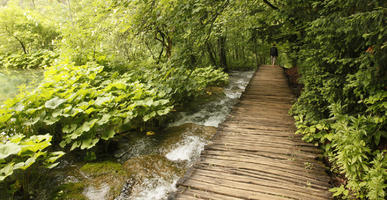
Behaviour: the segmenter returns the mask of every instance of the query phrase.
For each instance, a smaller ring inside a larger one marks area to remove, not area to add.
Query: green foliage
[[[0,144],[0,182],[4,181],[7,177],[12,175],[16,170],[25,170],[35,163],[43,163],[47,168],[51,168],[55,167],[59,163],[55,163],[57,159],[61,157],[65,153],[58,151],[49,153],[44,150],[51,145],[52,136],[48,134],[45,135],[35,135],[27,138],[23,135],[16,135],[9,138],[7,140]]]
[[[57,129],[51,129],[52,135],[62,140],[60,144],[63,147],[72,143],[71,149],[77,148],[88,149],[92,147],[101,139],[106,140],[113,137],[121,126],[137,119],[143,119],[147,120],[160,114],[167,114],[171,108],[168,99],[164,99],[164,95],[156,93],[158,91],[148,91],[145,85],[139,82],[130,82],[130,75],[126,74],[122,75],[108,73],[103,71],[103,67],[94,64],[90,64],[82,66],[76,66],[69,64],[60,64],[49,69],[45,73],[45,78],[38,88],[32,93],[25,92],[21,94],[16,98],[5,102],[6,108],[2,109],[1,121],[2,127],[6,129],[6,132],[14,131],[23,133],[27,131],[31,134],[38,134],[42,129],[50,132],[50,126],[59,127],[62,133],[56,133]]]
[[[87,157],[89,161],[95,160],[97,155],[90,149],[96,146],[99,141],[112,139],[118,133],[125,133],[129,129],[141,132],[149,128],[158,121],[165,119],[167,115],[174,111],[173,107],[203,94],[207,86],[222,85],[228,83],[228,75],[218,69],[211,67],[191,69],[184,67],[176,67],[169,63],[157,65],[152,62],[137,62],[127,67],[126,71],[119,72],[94,63],[78,66],[64,61],[56,65],[46,68],[44,78],[36,89],[28,91],[23,89],[15,98],[7,99],[0,108],[0,131],[6,138],[18,132],[18,135],[4,142],[0,147],[1,184],[9,184],[3,180],[17,169],[25,169],[35,162],[52,164],[48,167],[54,167],[53,162],[64,154],[59,152],[42,151],[53,143],[52,148],[57,149],[61,148],[71,151],[76,149],[87,150]],[[28,185],[28,182],[24,182],[25,176],[14,176],[15,184],[10,185],[10,196],[22,188],[19,184]],[[24,140],[16,141],[17,137]],[[49,133],[49,135],[40,135],[44,133]],[[28,135],[28,139],[22,139]]]
[[[375,152],[375,156],[374,160],[370,162],[372,165],[367,174],[365,179],[367,182],[362,184],[368,188],[366,189],[370,192],[367,193],[367,198],[372,199],[383,199],[386,195],[386,191],[387,185],[386,181],[387,177],[387,173],[385,169],[387,168],[387,157],[380,152]]]
[[[1,68],[8,69],[35,69],[44,68],[52,65],[54,61],[54,60],[59,56],[54,53],[50,51],[36,51],[36,52],[29,54],[12,54],[8,56],[9,55],[0,55],[0,70]]]
[[[299,70],[302,76],[301,81],[304,85],[303,93],[293,107],[291,112],[295,116],[298,133],[304,134],[304,140],[321,144],[325,150],[325,154],[331,162],[333,171],[343,175],[347,180],[345,184],[333,189],[334,195],[342,198],[379,199],[385,199],[386,179],[386,168],[387,164],[385,146],[387,135],[386,125],[387,98],[385,89],[386,77],[386,65],[387,57],[385,20],[387,13],[385,8],[386,4],[382,1],[316,1],[310,4],[304,3],[295,4],[289,1],[283,4],[287,9],[285,17],[293,19],[283,24],[283,31],[292,29],[293,24],[298,28],[298,33],[285,32],[290,47],[295,46],[302,47],[293,50],[293,58],[295,54],[303,64],[299,65]],[[292,14],[292,10],[303,11]]]
[[[215,69],[211,66],[203,68],[197,68],[192,72],[191,76],[194,82],[195,82],[200,85],[196,87],[198,91],[202,91],[204,89],[209,86],[223,86],[228,84],[228,76],[220,69]]]
[[[143,128],[146,122],[157,119],[171,112],[175,103],[181,103],[186,98],[199,95],[207,86],[227,83],[227,75],[219,70],[214,70],[210,67],[206,68],[199,68],[191,72],[184,68],[170,68],[166,66],[161,69],[152,68],[132,71],[121,74],[104,70],[103,66],[91,63],[81,66],[66,63],[62,63],[47,69],[44,79],[37,89],[32,92],[24,91],[15,98],[5,102],[5,106],[0,111],[0,129],[9,134],[15,132],[27,135],[39,134],[43,131],[50,132],[54,137],[54,141],[60,141],[61,148],[71,144],[70,151],[76,148],[89,149],[96,145],[101,140],[107,140],[111,138],[124,127],[132,129]]]
[[[46,18],[42,16],[38,13],[31,10],[24,10],[15,3],[10,3],[10,6],[4,7],[0,7],[0,55],[10,53],[21,53],[28,54],[43,49],[52,50],[53,48],[54,41],[59,35],[56,28],[54,24]]]

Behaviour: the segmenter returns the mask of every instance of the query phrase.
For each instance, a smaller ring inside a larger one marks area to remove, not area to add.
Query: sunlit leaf
[[[50,100],[45,103],[45,107],[51,109],[55,109],[66,101],[65,99],[57,98],[59,97],[54,97],[54,98]]]
[[[6,158],[11,155],[18,154],[20,152],[21,148],[21,146],[17,144],[9,142],[8,142],[4,144],[0,143],[0,159],[2,159]]]

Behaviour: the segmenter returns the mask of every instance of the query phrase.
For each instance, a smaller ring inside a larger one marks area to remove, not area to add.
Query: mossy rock
[[[225,95],[224,92],[224,88],[220,87],[218,87],[210,86],[212,87],[208,87],[205,89],[207,96],[212,96],[212,97],[216,96],[216,97],[220,96],[224,96]]]
[[[164,180],[168,182],[173,182],[177,175],[181,177],[185,173],[185,169],[161,155],[147,155],[145,156],[141,156],[131,159],[124,163],[124,167],[131,176],[130,181],[130,186],[127,186],[127,191],[132,197],[137,195],[141,193],[144,189],[144,184],[146,185],[149,180],[155,179],[160,180]]]
[[[88,163],[84,165],[80,168],[80,171],[90,178],[88,180],[88,185],[97,188],[101,187],[103,185],[107,185],[110,189],[106,198],[107,199],[113,199],[120,194],[122,188],[128,178],[130,174],[128,174],[120,163],[108,161],[103,161],[105,162],[100,162]]]
[[[113,175],[116,174],[121,175],[125,175],[125,172],[124,172],[121,164],[119,163],[109,161],[105,161],[103,162],[87,163],[80,168],[81,172],[85,173],[88,177],[89,176],[95,177],[107,174]]]
[[[130,174],[140,181],[141,179],[159,177],[168,179],[170,175],[174,175],[175,174],[179,176],[184,174],[184,171],[181,170],[176,163],[173,162],[161,155],[155,155],[149,155],[133,158],[124,163],[124,167],[128,174]]]
[[[85,184],[83,183],[69,183],[59,186],[58,188],[54,193],[51,199],[58,200],[88,200],[88,198],[87,198],[82,194],[85,188]]]
[[[157,135],[158,139],[160,142],[161,153],[163,154],[167,153],[175,147],[175,145],[182,141],[183,141],[184,137],[189,136],[197,136],[204,139],[204,140],[208,140],[212,138],[215,134],[218,128],[214,127],[204,126],[191,123],[187,123],[182,125],[174,127],[166,128],[168,129],[163,130],[161,134]]]
[[[107,161],[101,161],[103,162],[83,163],[79,163],[72,165],[77,167],[68,167],[62,172],[69,177],[75,177],[75,181],[60,181],[63,183],[53,190],[52,194],[50,199],[63,200],[88,200],[91,198],[87,196],[87,191],[91,189],[99,189],[105,187],[107,192],[103,199],[112,200],[120,194],[121,190],[125,183],[128,178],[128,175],[121,164],[117,162]],[[57,169],[56,172],[60,172]]]

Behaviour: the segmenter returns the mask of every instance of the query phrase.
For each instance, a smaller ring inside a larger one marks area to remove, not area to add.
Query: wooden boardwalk
[[[203,152],[201,159],[178,185],[178,191],[175,195],[176,199],[216,199],[220,200],[243,199],[260,199],[264,200],[299,199],[311,200],[330,199],[331,195],[329,191],[329,179],[322,162],[315,160],[321,153],[316,147],[302,141],[300,136],[294,134],[295,128],[293,119],[288,115],[288,111],[294,98],[282,69],[277,66],[261,66],[252,79],[241,100],[234,108],[227,120],[220,126],[217,134]]]

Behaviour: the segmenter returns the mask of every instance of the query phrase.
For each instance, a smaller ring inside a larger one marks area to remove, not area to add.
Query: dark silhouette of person
[[[271,48],[270,48],[271,64],[274,65],[275,65],[276,59],[278,56],[278,48],[277,50],[276,45],[275,42]]]

